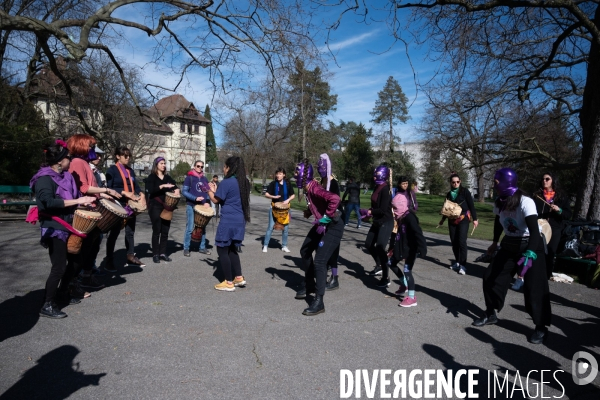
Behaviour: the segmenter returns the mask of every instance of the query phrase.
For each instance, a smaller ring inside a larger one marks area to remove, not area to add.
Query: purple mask
[[[91,148],[88,153],[86,160],[87,162],[92,161],[98,159],[98,157],[96,153],[94,148]]]
[[[494,188],[497,192],[500,197],[504,197],[511,196],[518,190],[517,183],[518,179],[517,174],[513,169],[509,168],[504,168],[497,170],[494,176],[494,180],[496,180],[499,182],[494,184]]]
[[[323,152],[320,156],[320,158],[318,164],[318,172],[322,179],[331,176],[331,162],[327,154]],[[329,190],[330,184],[329,180],[326,189]]]
[[[309,163],[305,164],[302,162],[297,164],[295,174],[297,187],[301,189],[304,185],[313,180],[314,174],[312,165]]]
[[[387,182],[387,181],[389,177],[390,171],[388,167],[383,165],[381,165],[377,167],[376,168],[373,175],[375,179],[375,183],[378,185]]]

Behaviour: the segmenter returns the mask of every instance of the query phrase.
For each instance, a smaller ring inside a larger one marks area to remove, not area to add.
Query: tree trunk
[[[478,187],[478,202],[483,203],[485,202],[485,198],[484,177],[484,172],[482,167],[479,167],[475,169],[475,170]]]
[[[580,218],[600,220],[600,100],[600,76],[598,72],[600,68],[600,47],[595,39],[591,41],[586,85],[584,90],[582,110],[580,114],[580,121],[583,139],[582,148],[581,173],[582,183],[579,188],[575,208],[575,216]],[[596,26],[600,23],[600,7],[597,7],[595,15]]]

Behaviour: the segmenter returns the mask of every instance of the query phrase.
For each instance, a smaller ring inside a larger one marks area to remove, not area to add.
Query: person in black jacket
[[[375,262],[375,267],[369,274],[373,276],[382,275],[380,282],[378,287],[387,288],[390,284],[387,252],[386,248],[389,242],[394,226],[394,221],[391,203],[391,186],[389,182],[391,179],[391,171],[387,166],[381,165],[375,169],[373,178],[375,182],[376,186],[371,197],[371,207],[368,211],[368,215],[373,217],[372,225],[366,236],[365,246],[369,251]]]
[[[475,229],[478,225],[477,216],[472,196],[469,190],[461,186],[459,174],[452,174],[449,180],[451,185],[451,189],[445,198],[460,205],[462,209],[460,217],[453,219],[449,219],[449,233],[453,251],[455,258],[455,263],[450,266],[450,269],[456,270],[460,275],[466,275],[467,245],[467,238],[470,222],[472,219]],[[438,224],[442,226],[446,218],[445,215]]]
[[[58,319],[68,315],[60,310],[55,302],[57,298],[75,305],[81,301],[69,294],[69,284],[75,272],[75,264],[80,262],[78,255],[68,254],[67,249],[67,242],[71,231],[67,226],[72,225],[73,214],[77,205],[88,205],[95,201],[96,197],[88,196],[81,197],[73,176],[68,171],[70,160],[69,153],[64,142],[58,140],[56,145],[46,146],[45,151],[45,162],[30,181],[30,187],[35,192],[36,202],[41,231],[41,244],[48,249],[52,267],[45,286],[45,302],[40,312],[40,316]]]
[[[354,211],[356,215],[357,220],[357,224],[356,228],[360,228],[361,224],[360,211],[360,188],[358,184],[354,182],[353,178],[349,178],[347,184],[346,189],[343,195],[342,199],[342,203],[344,202],[347,196],[349,195],[348,202],[344,208],[345,216],[345,225],[347,226],[349,222],[351,212]]]
[[[552,275],[554,260],[565,222],[571,218],[571,211],[568,196],[559,189],[557,178],[551,173],[548,172],[543,174],[541,181],[540,189],[534,193],[533,199],[537,210],[538,218],[547,220],[552,230],[551,241],[547,243],[546,270],[548,280]]]
[[[160,216],[164,208],[165,196],[166,192],[174,191],[175,195],[180,195],[179,191],[173,178],[166,174],[166,160],[162,157],[158,157],[154,160],[152,170],[146,181],[146,188],[148,195],[148,211],[152,226],[152,240],[153,262],[158,264],[162,260],[168,262],[172,261],[166,253],[168,235],[171,221],[163,219]]]
[[[115,159],[116,163],[109,168],[106,173],[107,183],[107,187],[113,189],[122,195],[121,202],[122,206],[127,206],[128,200],[139,201],[145,205],[145,196],[138,183],[134,171],[129,165],[131,158],[131,153],[129,149],[123,145],[115,149]],[[145,268],[145,264],[136,257],[134,249],[135,244],[134,238],[136,223],[136,216],[132,215],[127,221],[125,227],[125,243],[127,254],[127,264]],[[117,223],[111,230],[108,235],[106,246],[106,257],[105,270],[109,272],[116,272],[113,257],[116,241],[120,233],[122,225]]]

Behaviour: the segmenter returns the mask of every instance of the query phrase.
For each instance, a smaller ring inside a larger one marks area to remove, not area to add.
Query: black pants
[[[483,278],[483,289],[487,313],[491,313],[494,309],[499,311],[503,308],[507,292],[512,278],[518,271],[517,263],[527,247],[527,243],[520,244],[508,243],[508,239],[503,239],[500,249],[494,259],[485,272]],[[546,275],[543,245],[540,241],[540,248],[536,249],[537,258],[525,274],[524,281],[524,296],[526,309],[536,326],[549,326],[551,322],[551,310],[549,288]]]
[[[50,302],[54,300],[56,296],[57,290],[66,292],[68,290],[68,286],[73,276],[79,260],[80,256],[67,253],[67,243],[55,237],[51,237],[47,242],[51,263],[51,270],[46,282],[45,289],[45,301]]]
[[[343,235],[344,225],[342,218],[338,216],[337,219],[330,222],[324,235],[317,233],[317,225],[313,226],[307,235],[301,247],[300,252],[305,272],[305,284],[308,292],[316,289],[317,294],[323,296],[325,292],[326,281],[327,277],[327,264],[339,246]],[[312,253],[315,252],[314,259]]]
[[[232,243],[229,247],[221,247],[217,246],[217,252],[222,271],[227,281],[233,281],[233,278],[237,276],[242,276],[241,263],[236,244]]]
[[[455,257],[455,261],[461,265],[466,267],[467,253],[467,238],[469,227],[470,222],[468,218],[464,218],[458,225],[455,225],[449,221],[449,230],[450,240],[452,245],[452,249]]]
[[[160,218],[160,215],[163,210],[163,206],[156,201],[152,201],[149,206],[148,211],[152,226],[152,251],[154,256],[165,254],[166,256],[166,252],[168,237],[171,221]]]
[[[387,246],[394,227],[394,222],[392,218],[388,221],[384,221],[380,223],[373,223],[367,235],[365,242],[365,246],[369,251],[375,262],[377,267],[382,268],[382,278],[388,278],[389,274],[387,260],[388,262],[386,245]]]
[[[76,274],[79,274],[83,270],[85,274],[90,274],[99,251],[100,244],[101,238],[101,232],[96,228],[91,231],[83,241],[81,251],[79,255],[79,259],[80,263],[76,269]]]
[[[557,250],[561,237],[562,233],[560,227],[552,227],[552,236],[550,241],[547,245],[546,266],[547,279],[551,279],[554,266],[554,260]]]
[[[127,255],[132,255],[135,253],[134,248],[135,243],[134,238],[136,222],[136,216],[132,216],[131,218],[127,220],[125,227],[125,246],[127,251]],[[107,261],[108,259],[112,260],[114,252],[115,245],[118,237],[120,233],[122,225],[118,223],[111,229],[108,235],[106,245],[106,249]]]

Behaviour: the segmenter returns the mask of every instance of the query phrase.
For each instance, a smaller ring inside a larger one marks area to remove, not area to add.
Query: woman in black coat
[[[546,270],[548,279],[552,276],[552,272],[554,264],[554,259],[565,223],[571,216],[570,202],[568,196],[560,190],[556,177],[551,173],[548,172],[543,174],[540,184],[540,189],[534,193],[533,198],[537,210],[538,218],[547,220],[552,230],[552,235],[549,243],[547,243]]]

